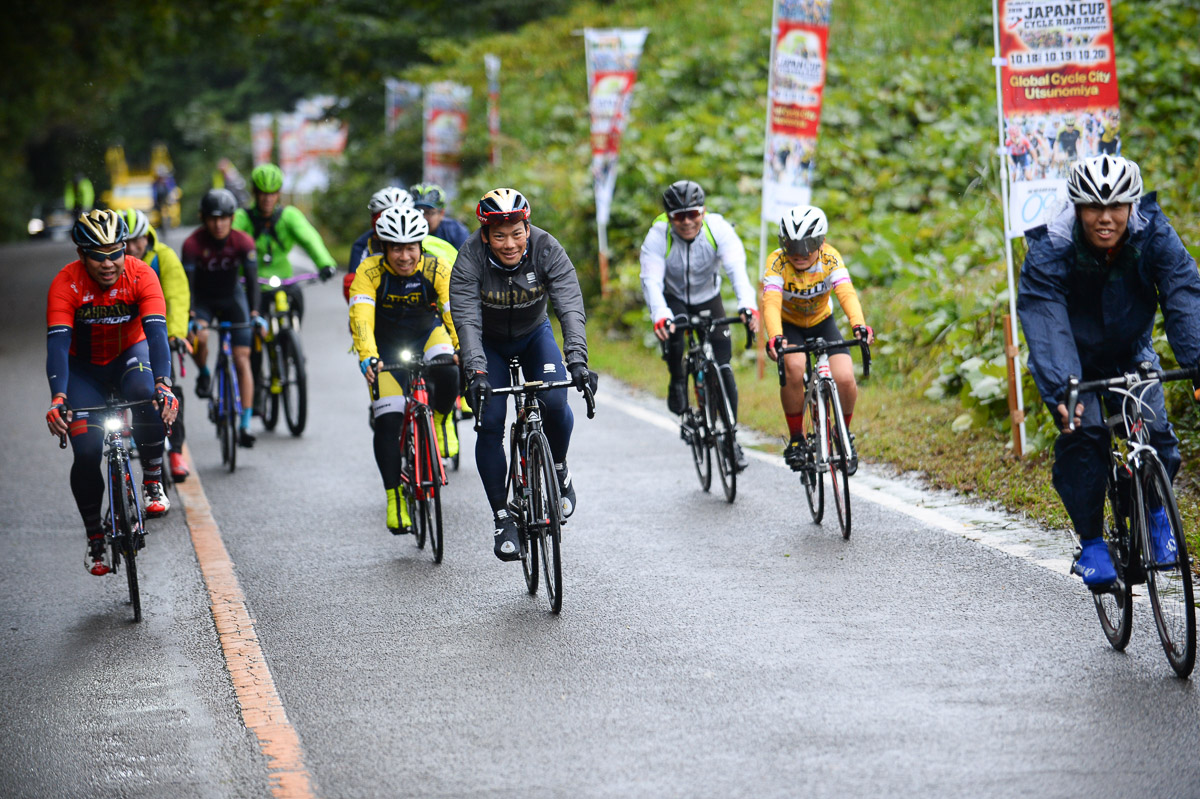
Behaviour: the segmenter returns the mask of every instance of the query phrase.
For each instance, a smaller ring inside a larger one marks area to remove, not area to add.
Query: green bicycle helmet
[[[254,187],[260,192],[268,194],[281,191],[283,182],[283,173],[277,165],[270,163],[257,165],[252,171],[251,178]]]

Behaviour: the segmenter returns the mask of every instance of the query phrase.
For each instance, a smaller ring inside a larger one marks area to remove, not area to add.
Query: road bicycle
[[[110,573],[116,573],[124,563],[134,623],[142,620],[141,602],[137,568],[137,554],[144,546],[144,521],[142,507],[131,471],[131,456],[126,441],[125,433],[127,428],[126,411],[131,408],[152,403],[152,400],[123,401],[116,395],[109,395],[104,405],[71,409],[76,420],[86,413],[88,426],[99,425],[104,431],[104,455],[106,462],[106,482],[108,497],[108,506],[104,519],[104,535],[110,554]],[[60,436],[60,448],[67,448],[66,436]]]
[[[869,378],[871,361],[869,345],[862,339],[832,342],[819,337],[779,349],[777,363],[780,386],[786,386],[785,356],[794,353],[812,354],[806,358],[804,384],[804,433],[794,453],[789,456],[789,466],[800,474],[813,522],[822,523],[825,505],[825,489],[824,474],[828,472],[840,529],[845,540],[851,535],[851,507],[848,480],[853,453],[850,436],[829,362],[829,350],[857,345],[862,353],[863,379]]]
[[[451,361],[451,356],[439,356],[427,362],[422,355],[404,351],[396,363],[374,362],[375,373],[401,371],[407,373],[408,383],[405,389],[406,400],[399,444],[401,451],[401,479],[410,519],[414,520],[417,545],[422,550],[428,537],[434,562],[442,563],[444,542],[440,488],[448,483],[441,459],[425,376],[429,368]],[[378,380],[372,387],[373,397],[378,400]]]
[[[209,420],[215,424],[221,450],[222,462],[232,474],[236,468],[238,428],[242,410],[237,373],[232,354],[232,330],[256,327],[255,323],[234,323],[222,321],[212,326],[218,330],[220,343],[215,368],[213,372],[208,405]]]
[[[1200,370],[1155,370],[1144,362],[1136,372],[1109,379],[1081,382],[1075,377],[1069,378],[1067,408],[1075,409],[1082,393],[1107,391],[1105,405],[1114,405],[1119,396],[1121,410],[1104,419],[1111,435],[1105,494],[1104,535],[1118,578],[1114,584],[1093,589],[1093,599],[1104,634],[1114,650],[1123,651],[1131,638],[1133,585],[1146,583],[1158,633],[1170,665],[1179,677],[1188,678],[1195,664],[1196,630],[1192,565],[1175,496],[1167,472],[1149,440],[1149,423],[1155,416],[1144,394],[1162,383],[1200,378]],[[1169,522],[1174,551],[1166,562],[1159,562],[1155,555],[1150,528],[1152,515]],[[1068,429],[1075,430],[1074,417]]]
[[[303,273],[287,278],[277,277],[259,278],[259,282],[273,291],[273,299],[263,327],[259,328],[254,348],[259,363],[254,371],[256,405],[260,410],[265,429],[274,430],[280,418],[281,405],[287,427],[293,436],[301,435],[306,426],[307,412],[307,379],[305,361],[295,312],[291,305],[287,287],[320,279],[316,273]]]
[[[168,492],[175,488],[175,481],[170,466],[169,456],[173,450],[169,435],[165,435],[163,460],[162,481],[164,492]],[[186,347],[180,339],[172,339],[170,345],[173,359],[178,356],[179,362],[178,371],[172,373],[172,384],[176,385],[176,376],[180,379],[186,377],[185,357]],[[128,448],[132,455],[132,430],[128,426],[124,432]],[[180,414],[182,414],[184,401],[180,400]],[[177,424],[182,422],[177,418]]]
[[[712,478],[712,464],[715,459],[726,502],[732,503],[736,496],[737,455],[736,440],[737,425],[719,365],[716,361],[710,339],[715,327],[736,323],[746,324],[747,339],[745,349],[754,347],[755,335],[740,316],[712,318],[710,311],[705,310],[691,316],[680,314],[672,320],[676,329],[687,332],[686,372],[691,377],[696,406],[689,405],[681,415],[680,426],[681,438],[689,445],[701,487],[706,493],[710,490]],[[668,344],[662,342],[665,357]]]
[[[572,380],[519,382],[520,360],[512,357],[509,361],[510,387],[492,389],[492,395],[513,394],[516,416],[510,427],[508,471],[506,490],[508,510],[517,525],[522,567],[528,593],[535,596],[539,586],[539,561],[551,612],[561,612],[563,594],[561,551],[561,527],[563,523],[560,493],[550,446],[542,427],[542,410],[538,398],[539,393],[573,386]],[[583,391],[589,420],[595,417],[594,386],[589,384]],[[483,407],[475,409],[475,430],[479,431]]]

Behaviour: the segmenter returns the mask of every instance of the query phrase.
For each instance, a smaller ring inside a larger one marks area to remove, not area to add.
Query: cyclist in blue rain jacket
[[[1168,340],[1179,363],[1187,368],[1200,365],[1200,278],[1196,264],[1151,193],[1143,196],[1138,164],[1120,157],[1103,155],[1076,162],[1068,179],[1069,207],[1049,224],[1026,231],[1029,250],[1020,275],[1018,310],[1029,351],[1029,367],[1042,397],[1063,430],[1055,445],[1053,481],[1081,541],[1081,550],[1072,570],[1090,587],[1102,587],[1115,581],[1117,575],[1101,533],[1106,479],[1108,432],[1096,395],[1083,395],[1072,413],[1078,427],[1068,432],[1067,385],[1072,374],[1084,381],[1114,377],[1132,371],[1144,361],[1159,369],[1159,360],[1151,341],[1156,309],[1162,306]],[[1150,439],[1172,481],[1181,464],[1178,442],[1167,419],[1162,386],[1155,386],[1144,397],[1151,405]],[[1151,538],[1157,561],[1169,561],[1173,542],[1165,511],[1161,508],[1151,514]]]

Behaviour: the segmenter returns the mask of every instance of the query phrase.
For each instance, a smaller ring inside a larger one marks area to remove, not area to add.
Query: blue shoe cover
[[[1072,571],[1081,577],[1087,587],[1099,587],[1115,582],[1117,577],[1106,543],[1102,537],[1081,541],[1081,553],[1073,565]]]
[[[1149,518],[1149,524],[1153,554],[1156,567],[1170,567],[1176,564],[1178,551],[1170,520],[1165,507],[1160,506],[1151,512]]]

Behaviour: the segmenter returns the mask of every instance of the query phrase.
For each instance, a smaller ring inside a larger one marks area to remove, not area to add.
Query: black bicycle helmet
[[[203,196],[200,203],[200,217],[218,217],[233,216],[238,208],[237,200],[230,190],[222,188],[215,188],[207,191]]]
[[[662,196],[664,207],[668,214],[686,210],[700,209],[704,207],[706,198],[705,192],[698,183],[690,180],[680,180],[671,184]]]

